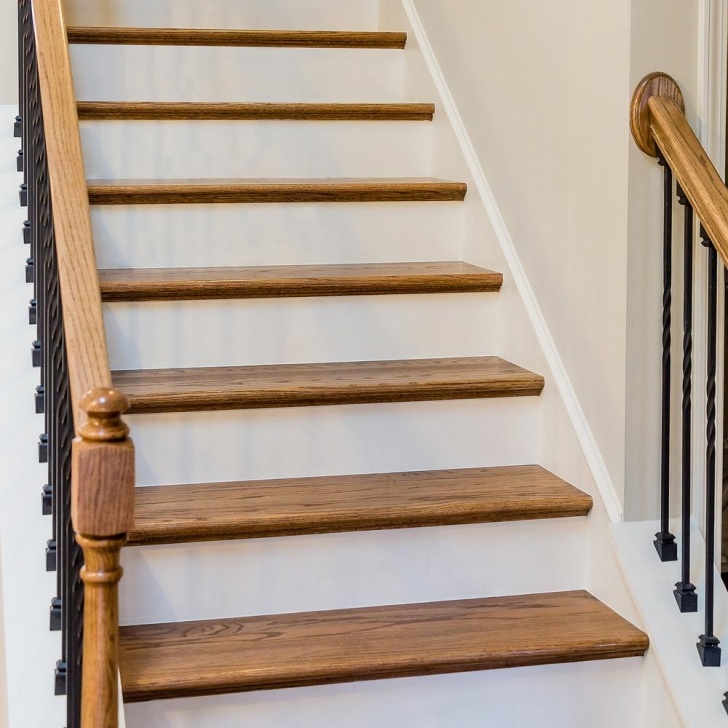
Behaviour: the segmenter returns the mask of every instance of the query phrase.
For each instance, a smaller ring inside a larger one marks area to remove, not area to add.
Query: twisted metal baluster
[[[708,330],[706,436],[706,507],[705,540],[706,544],[705,565],[705,632],[700,637],[697,647],[703,665],[707,667],[719,667],[721,663],[721,655],[720,640],[714,635],[714,585],[716,514],[716,384],[717,358],[717,301],[718,269],[717,252],[707,233],[701,226],[701,242],[708,250]]]
[[[676,584],[674,595],[681,612],[696,612],[698,607],[696,588],[690,581],[691,549],[690,524],[691,510],[691,442],[692,368],[692,322],[693,300],[693,259],[694,225],[693,209],[679,184],[677,188],[679,201],[685,207],[684,228],[684,301],[683,346],[682,409],[682,548],[681,581]]]
[[[663,300],[662,333],[661,432],[661,483],[660,488],[661,506],[660,531],[656,535],[654,545],[662,562],[676,561],[678,556],[675,537],[670,531],[669,523],[670,511],[670,447],[671,383],[672,267],[672,200],[673,188],[672,171],[661,153],[658,157],[659,164],[663,167],[664,185],[663,212]]]

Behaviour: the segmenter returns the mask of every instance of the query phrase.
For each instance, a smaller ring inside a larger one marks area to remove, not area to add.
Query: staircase
[[[500,255],[467,255],[489,236],[466,179],[431,176],[435,168],[465,169],[455,152],[434,144],[435,127],[447,126],[432,98],[404,99],[408,34],[367,27],[376,3],[318,4],[337,23],[367,24],[360,31],[311,28],[320,16],[304,3],[245,2],[247,28],[196,29],[189,2],[164,19],[135,2],[109,17],[80,1],[68,3],[71,49],[113,381],[130,399],[129,425],[137,448],[136,522],[125,551],[121,601],[121,676],[128,726],[394,726],[631,726],[638,726],[637,710],[609,713],[616,692],[631,701],[647,637],[584,589],[584,549],[592,497],[543,467],[541,395],[551,385],[542,373],[499,356],[520,306]],[[209,14],[224,19],[220,3],[211,3]],[[380,681],[376,689],[342,684]]]

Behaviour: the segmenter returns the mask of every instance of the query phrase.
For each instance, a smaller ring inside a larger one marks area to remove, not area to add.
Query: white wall
[[[678,77],[692,102],[696,81],[698,0],[537,0],[512,0],[508,3],[477,0],[415,0],[417,6],[529,278],[620,497],[624,500],[628,517],[646,517],[656,505],[659,390],[654,387],[659,368],[660,321],[659,256],[660,190],[655,184],[656,166],[636,153],[629,134],[628,109],[632,88],[644,73],[664,67]],[[636,492],[625,496],[626,481]]]
[[[0,0],[0,68],[2,72],[0,76],[0,104],[17,104],[17,5],[17,0]]]
[[[2,562],[0,553],[0,728],[8,728],[7,699],[7,673],[5,657],[4,622],[3,615],[2,572]]]

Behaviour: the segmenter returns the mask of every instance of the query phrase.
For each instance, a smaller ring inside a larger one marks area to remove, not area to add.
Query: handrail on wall
[[[133,524],[134,492],[134,449],[121,416],[129,407],[125,396],[112,388],[77,111],[69,50],[61,0],[19,0],[20,126],[24,146],[19,159],[26,177],[21,198],[29,207],[27,228],[31,252],[29,268],[35,287],[41,373],[42,409],[45,413],[51,503],[44,511],[53,513],[58,578],[57,627],[63,631],[62,656],[57,673],[57,692],[67,694],[68,728],[115,728],[118,724],[118,583],[121,577],[120,551]],[[83,560],[73,537],[83,549]]]
[[[661,153],[668,164],[723,261],[724,265],[728,265],[728,189],[687,121],[683,96],[677,83],[668,75],[660,72],[648,74],[639,84],[634,93],[631,108],[631,127],[634,140],[642,151],[654,157]]]
[[[698,612],[698,589],[691,581],[691,547],[690,534],[693,484],[692,477],[693,433],[692,391],[693,369],[693,298],[695,242],[695,216],[699,224],[699,237],[708,254],[707,391],[704,438],[706,457],[705,488],[705,628],[697,643],[700,660],[706,668],[721,665],[720,641],[714,632],[715,548],[718,512],[716,506],[716,417],[717,329],[719,255],[724,268],[728,261],[728,190],[687,121],[683,96],[676,81],[664,73],[651,73],[639,83],[633,95],[630,114],[632,135],[638,147],[647,154],[658,159],[664,174],[663,220],[662,373],[662,428],[660,532],[656,534],[654,545],[662,561],[678,561],[678,543],[670,531],[671,451],[672,420],[671,413],[672,284],[673,228],[673,174],[677,185],[678,200],[684,207],[683,246],[683,320],[681,450],[681,579],[676,585],[674,596],[681,612]],[[728,692],[724,704],[728,712]]]

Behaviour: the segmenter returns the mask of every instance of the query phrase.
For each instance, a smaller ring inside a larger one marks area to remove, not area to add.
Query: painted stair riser
[[[537,463],[539,398],[526,397],[511,399],[470,400],[335,406],[126,416],[137,449],[137,485],[214,482],[376,472],[397,472]]]
[[[273,2],[261,2],[257,0],[206,0],[204,6],[193,0],[177,0],[165,3],[151,3],[146,0],[125,0],[122,4],[111,0],[64,0],[64,11],[68,25],[159,27],[171,27],[192,28],[196,27],[225,28],[325,30],[378,30],[379,3],[375,0],[348,0],[344,4],[339,0],[277,0]]]
[[[135,369],[181,367],[197,367],[401,359],[420,359],[451,356],[486,356],[497,348],[499,302],[497,293],[269,299],[265,300],[194,301],[108,304],[104,307],[108,347],[112,369]]]
[[[544,520],[285,537],[221,542],[135,547],[124,549],[125,574],[121,599],[122,624],[126,625],[409,603],[577,589],[584,585],[584,552],[585,518]]]
[[[302,121],[170,121],[166,122],[130,121],[88,121],[81,124],[86,174],[91,179],[135,178],[150,179],[236,178],[359,177],[428,177],[431,171],[430,139],[432,126],[428,122]]]
[[[204,205],[118,206],[93,207],[91,213],[99,268],[147,267],[181,267],[366,263],[461,260],[465,223],[461,202],[427,203],[386,203],[304,203]]]
[[[264,728],[341,728],[343,714],[347,728],[397,728],[414,725],[430,728],[491,728],[541,728],[558,725],[562,728],[641,728],[639,711],[634,708],[640,704],[642,657],[618,660],[534,667],[339,685],[135,704],[126,706],[127,728],[162,726],[170,728],[238,728],[242,723]]]
[[[78,45],[70,47],[77,98],[90,101],[299,102],[338,102],[387,103],[403,101],[403,54],[402,50],[277,48],[112,46]]]

